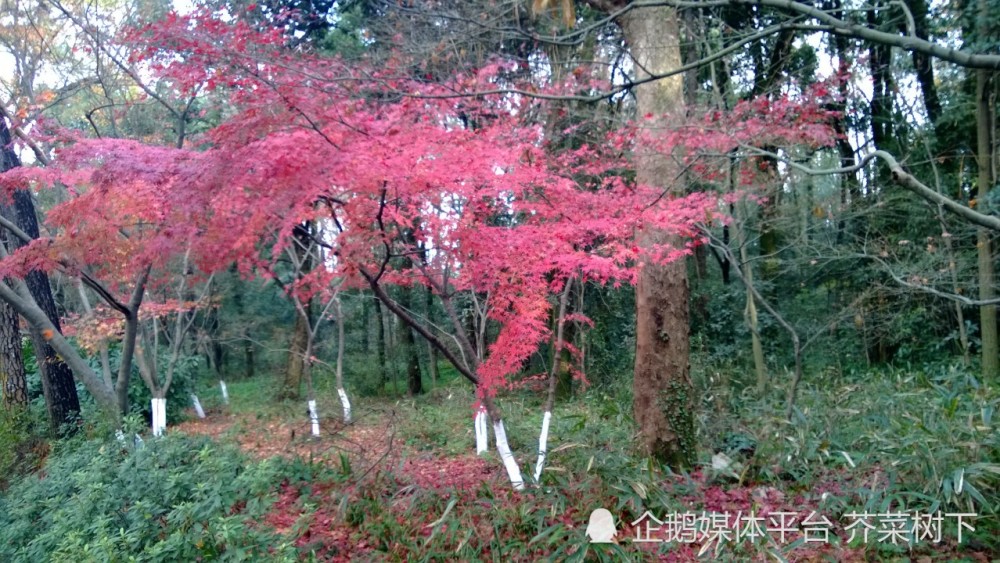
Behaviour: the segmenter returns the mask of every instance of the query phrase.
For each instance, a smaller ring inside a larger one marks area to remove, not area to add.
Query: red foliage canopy
[[[332,290],[333,283],[426,285],[439,294],[469,290],[488,296],[488,316],[502,327],[478,373],[483,393],[493,393],[548,336],[549,296],[574,275],[602,283],[633,282],[642,260],[677,260],[687,248],[664,249],[655,256],[641,256],[633,241],[636,231],[652,227],[692,238],[695,224],[709,219],[718,199],[704,193],[672,198],[656,188],[626,182],[616,171],[627,168],[628,135],[558,154],[548,149],[541,127],[526,119],[536,101],[515,96],[457,100],[436,95],[491,84],[498,66],[440,87],[397,78],[399,74],[346,66],[341,61],[282,50],[279,36],[200,14],[186,17],[173,16],[128,36],[137,56],[185,92],[204,90],[228,94],[228,118],[184,150],[117,140],[76,140],[64,146],[50,169],[28,169],[7,175],[7,188],[23,186],[25,180],[70,185],[72,197],[51,211],[46,222],[58,234],[24,249],[0,265],[3,275],[21,275],[28,266],[88,268],[119,284],[122,292],[142,267],[161,267],[190,247],[192,260],[205,272],[219,271],[236,262],[243,274],[275,272],[274,263],[292,242],[293,228],[308,221],[318,226],[330,258],[291,289],[304,298]],[[760,107],[745,107],[743,124],[709,115],[705,125],[662,137],[654,147],[667,153],[682,145],[691,153],[705,149],[724,153],[746,139],[778,136],[776,123],[759,120]],[[803,114],[805,104],[788,101],[780,117],[807,125],[794,135],[796,142],[824,143],[821,113]],[[462,126],[471,115],[476,128]]]

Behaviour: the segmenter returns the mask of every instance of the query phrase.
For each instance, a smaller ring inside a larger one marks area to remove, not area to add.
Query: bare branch
[[[1000,218],[976,211],[939,193],[921,182],[905,170],[891,154],[883,150],[875,150],[861,158],[857,164],[845,167],[825,169],[816,169],[783,157],[775,153],[754,147],[745,146],[744,148],[752,153],[776,159],[805,174],[816,176],[852,173],[864,168],[869,162],[875,159],[882,159],[889,168],[894,181],[901,186],[928,201],[941,206],[948,211],[963,218],[972,223],[993,230],[1000,231]]]

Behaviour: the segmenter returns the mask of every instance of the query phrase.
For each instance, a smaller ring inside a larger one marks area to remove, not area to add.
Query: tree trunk
[[[243,325],[241,332],[241,337],[243,344],[245,371],[246,377],[251,378],[255,375],[254,345],[247,325]],[[241,324],[246,322],[245,317],[243,290],[243,282],[239,279],[237,270],[234,264],[229,271],[234,275],[237,276],[234,285],[234,294],[233,298],[239,320]]]
[[[742,212],[746,202],[741,202],[736,205],[741,211],[736,219],[737,241],[739,248],[740,266],[746,291],[746,303],[745,316],[751,335],[752,353],[756,375],[758,396],[763,397],[767,393],[768,385],[768,374],[759,330],[758,313],[752,289],[754,281],[752,265],[749,260],[745,232],[745,221],[748,213]]]
[[[385,387],[387,380],[386,359],[385,322],[382,310],[381,302],[378,298],[374,300],[375,318],[377,324],[376,341],[378,360],[378,393],[384,392]]]
[[[32,331],[47,410],[53,430],[58,431],[75,420],[81,409],[72,371],[47,342],[52,337]],[[61,332],[59,318],[48,277],[44,272],[33,270],[26,276],[25,281],[31,295],[57,331]],[[13,193],[13,222],[29,236],[35,239],[39,238],[40,232],[31,193],[26,190],[20,189]],[[20,161],[13,149],[10,131],[5,121],[0,118],[0,148],[2,152],[1,172],[20,166]],[[24,242],[11,236],[14,248],[23,246]]]
[[[413,332],[411,328],[405,323],[399,323],[400,339],[404,350],[407,368],[407,394],[412,397],[423,393],[423,387],[418,352]],[[402,306],[409,310],[413,310],[412,295],[412,287],[401,287],[401,302]]]
[[[27,407],[29,401],[22,349],[22,339],[20,329],[20,317],[10,304],[0,301],[0,355],[0,392],[3,406],[10,411]],[[0,243],[6,248],[11,248],[10,241],[11,237],[4,230],[0,235]],[[6,215],[11,215],[5,210],[0,212]],[[3,279],[0,283],[7,283]]]
[[[942,109],[936,86],[932,62],[929,55],[916,51],[912,51],[912,58],[915,71],[921,90],[925,109],[929,121],[937,131],[939,126],[937,122],[940,117]],[[913,19],[915,36],[926,41],[929,37],[928,28],[928,15],[929,7],[926,0],[905,0],[905,4],[909,9]]]
[[[297,312],[291,341],[287,366],[284,381],[282,385],[281,397],[287,399],[299,399],[301,391],[301,385],[304,373],[306,349],[309,338],[309,328],[307,320]]]
[[[207,343],[212,365],[217,375],[221,378],[224,373],[225,354],[224,349],[219,340],[220,323],[219,318],[219,310],[211,306],[207,312],[208,317]]]
[[[3,406],[9,410],[24,408],[28,406],[27,384],[22,355],[22,348],[19,317],[12,307],[5,302],[0,302],[0,390],[2,390]]]
[[[873,92],[870,104],[871,120],[871,127],[874,145],[878,149],[894,152],[890,146],[894,138],[893,113],[893,91],[895,86],[890,72],[891,66],[891,46],[877,43],[872,43],[869,49],[869,68],[872,78]],[[886,8],[883,2],[875,2],[875,8],[868,11],[867,16],[869,27],[876,29],[880,27],[885,17]]]
[[[573,279],[567,279],[565,287],[560,297],[556,318],[555,337],[553,342],[554,354],[554,361],[549,376],[547,396],[543,414],[543,422],[539,437],[538,457],[534,474],[535,481],[539,484],[547,453],[548,432],[557,392],[559,375],[563,367],[556,360],[560,359],[564,341],[565,318],[573,283]]]
[[[994,162],[992,74],[986,70],[977,70],[977,123],[978,199],[985,201],[994,182]],[[982,305],[980,309],[982,378],[984,384],[991,385],[996,382],[1000,373],[1000,346],[998,346],[997,313],[995,305]],[[977,233],[979,299],[985,301],[995,298],[993,257],[990,230],[980,227]],[[984,0],[979,0],[980,17],[986,17],[986,4]]]
[[[338,328],[338,343],[336,365],[336,382],[338,394],[342,404],[343,414],[343,420],[345,424],[350,424],[352,419],[350,402],[344,388],[343,379],[344,354],[345,350],[345,319],[343,312],[339,294],[335,303]]]
[[[429,373],[432,384],[436,389],[438,377],[438,363],[437,351],[432,342],[428,341],[428,357]],[[433,308],[433,293],[430,287],[426,288],[426,317],[430,326],[434,325]]]
[[[366,357],[371,353],[370,336],[370,309],[371,307],[368,299],[362,294],[361,297],[362,321],[361,344],[363,352]]]
[[[685,260],[677,260],[665,265],[647,264],[640,272],[636,292],[636,353],[634,375],[634,413],[642,444],[647,454],[675,468],[690,467],[695,461],[694,395],[689,373],[688,285]],[[677,14],[671,7],[632,10],[625,20],[623,30],[641,79],[648,73],[660,73],[681,67]],[[636,87],[637,115],[683,114],[682,76],[675,76]],[[654,154],[638,154],[636,168],[638,182],[671,190],[670,180],[677,175],[669,158]],[[639,235],[639,244],[645,248],[664,243],[678,245],[682,242],[656,229],[647,229]]]
[[[779,253],[781,234],[776,227],[780,214],[779,205],[782,192],[778,176],[778,163],[774,158],[764,157],[767,177],[765,188],[766,200],[761,204],[759,246],[761,259],[760,273],[763,281],[768,282],[775,280],[780,275],[781,263]],[[783,70],[789,61],[796,34],[791,31],[783,31],[776,36],[766,67],[761,59],[755,69],[755,78],[752,96],[769,98],[778,94]],[[765,147],[768,151],[775,152],[775,147]]]

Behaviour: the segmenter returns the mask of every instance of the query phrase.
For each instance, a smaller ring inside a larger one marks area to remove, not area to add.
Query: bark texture
[[[70,428],[68,424],[75,420],[81,409],[72,371],[49,343],[53,335],[44,335],[33,329],[32,334],[41,377],[43,392],[52,429]],[[61,332],[59,318],[48,277],[44,272],[34,270],[26,276],[25,281],[30,294],[56,331]],[[13,194],[12,221],[31,238],[38,238],[40,234],[39,227],[31,194],[26,190],[20,189]],[[5,171],[20,166],[20,161],[13,149],[10,131],[5,121],[0,118],[0,148],[2,152],[1,170]],[[11,236],[13,248],[23,246],[24,242]]]
[[[634,415],[640,431],[641,442],[647,454],[675,468],[690,466],[695,461],[694,399],[689,370],[688,282],[685,261],[679,260],[662,266],[647,264],[641,270],[636,291],[636,353],[634,375]],[[677,15],[672,8],[657,7],[632,11],[624,23],[624,33],[641,79],[649,73],[659,74],[682,66]],[[683,76],[678,75],[641,85],[635,89],[639,116],[668,114],[681,117],[683,113]],[[637,182],[662,186],[666,190],[677,192],[683,186],[671,185],[678,172],[668,158],[654,154],[637,154]],[[665,233],[649,228],[639,234],[639,244],[644,247],[660,243],[680,243]],[[651,125],[667,126],[666,120]]]
[[[19,317],[10,305],[5,302],[0,302],[0,389],[2,389],[3,406],[9,410],[25,408],[28,403],[27,384],[22,355],[21,338],[19,327]]]

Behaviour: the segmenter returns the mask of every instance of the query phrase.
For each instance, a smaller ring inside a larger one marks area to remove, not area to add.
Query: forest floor
[[[687,474],[674,474],[634,457],[634,434],[625,402],[604,396],[588,396],[557,409],[549,442],[550,455],[541,486],[531,485],[523,492],[513,492],[495,452],[475,456],[470,393],[462,387],[442,388],[416,400],[355,399],[354,422],[346,426],[334,416],[323,419],[321,437],[312,437],[304,406],[288,402],[265,405],[238,397],[260,397],[259,382],[230,383],[233,405],[209,408],[207,419],[192,418],[171,430],[236,442],[253,458],[261,460],[276,456],[300,461],[307,477],[276,483],[277,499],[265,521],[292,540],[306,559],[329,561],[370,560],[478,560],[521,561],[552,560],[775,561],[992,561],[998,558],[995,515],[977,514],[977,532],[967,531],[960,545],[954,524],[943,523],[940,543],[889,533],[892,524],[883,515],[970,512],[936,502],[883,457],[833,449],[829,435],[808,437],[808,430],[783,427],[773,443],[760,443],[771,427],[730,420],[726,426],[738,429],[709,445],[718,453],[730,454],[711,462],[712,450],[705,453],[704,465]],[[540,414],[536,398],[529,393],[504,401],[510,441],[524,471],[534,466]],[[617,522],[616,544],[589,544],[585,534],[592,509],[608,508]],[[872,523],[868,541],[861,541],[864,524],[855,526],[856,540],[844,520],[851,512],[868,514],[863,523]],[[739,528],[748,533],[754,522],[749,516],[757,516],[764,535],[732,541]],[[636,520],[646,511],[664,522],[650,532]],[[338,402],[320,400],[321,413],[339,414]],[[689,534],[695,541],[663,541],[670,531]],[[725,516],[708,529],[703,513]],[[698,531],[719,534],[713,543]],[[782,521],[790,531],[781,538]],[[703,422],[702,433],[715,430]],[[814,542],[805,542],[806,527]]]

